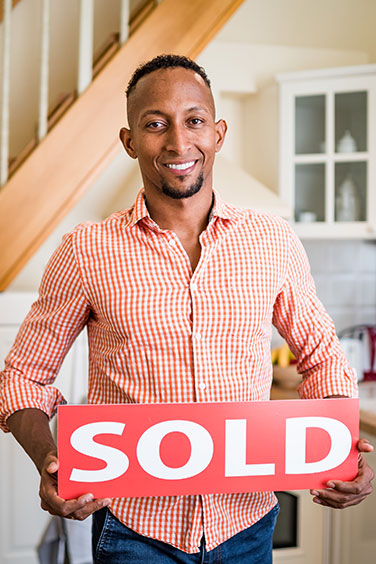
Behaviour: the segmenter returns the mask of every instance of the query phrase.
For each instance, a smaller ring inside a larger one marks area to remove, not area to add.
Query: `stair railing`
[[[75,97],[74,94],[62,96],[54,116],[49,115],[49,62],[50,40],[50,0],[41,0],[41,32],[39,94],[39,112],[36,139],[32,139],[18,156],[11,161],[9,157],[10,133],[10,86],[11,64],[11,34],[12,0],[3,0],[3,20],[1,105],[0,113],[1,119],[0,144],[0,186],[4,185],[9,177],[44,137],[73,101]],[[90,84],[98,71],[93,70],[94,26],[94,0],[80,0],[79,25],[77,92],[79,96]],[[126,42],[132,30],[148,15],[155,5],[161,3],[161,0],[152,0],[146,1],[141,9],[140,14],[136,14],[135,21],[131,21],[130,6],[130,0],[121,0],[118,22],[118,34],[114,34],[117,40],[107,52],[108,59],[122,44]],[[99,66],[99,71],[104,65],[105,59]]]

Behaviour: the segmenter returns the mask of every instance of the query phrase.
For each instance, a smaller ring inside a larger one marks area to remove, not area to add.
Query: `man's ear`
[[[227,130],[227,123],[222,118],[215,123],[216,133],[216,141],[215,152],[219,152],[221,149],[225,139],[225,137]]]
[[[127,153],[131,158],[136,159],[137,155],[136,151],[134,147],[132,135],[131,130],[124,127],[120,129],[119,135],[120,139]]]

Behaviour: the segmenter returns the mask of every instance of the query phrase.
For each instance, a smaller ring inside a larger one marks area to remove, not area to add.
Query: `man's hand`
[[[372,469],[368,464],[361,453],[373,451],[373,446],[365,439],[360,439],[357,446],[359,451],[358,460],[358,475],[353,481],[345,482],[337,480],[331,480],[327,483],[328,489],[318,490],[311,490],[311,494],[314,496],[313,501],[324,506],[341,509],[358,504],[365,499],[368,495],[372,493],[373,489],[371,482],[375,475]]]
[[[46,457],[41,470],[41,477],[39,494],[41,499],[41,505],[42,509],[47,511],[51,514],[60,516],[72,519],[83,520],[96,511],[110,504],[112,499],[94,499],[93,495],[89,493],[81,496],[77,499],[65,500],[59,497],[57,491],[57,474],[59,466],[59,462],[55,452],[50,452]]]
[[[27,408],[14,413],[8,418],[7,422],[9,429],[33,461],[41,477],[39,494],[41,499],[41,507],[51,514],[72,519],[83,520],[96,511],[110,504],[111,499],[94,499],[93,495],[89,493],[81,496],[77,499],[65,500],[58,496],[57,487],[57,474],[59,467],[56,446],[52,436],[46,414],[35,408]]]

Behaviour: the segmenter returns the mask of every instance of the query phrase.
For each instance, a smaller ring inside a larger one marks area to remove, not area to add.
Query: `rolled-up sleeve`
[[[75,257],[72,241],[72,234],[65,236],[62,243],[52,256],[47,266],[40,285],[39,296],[21,326],[15,341],[5,361],[5,367],[0,376],[0,427],[7,432],[6,420],[12,413],[25,408],[37,408],[45,412],[50,419],[56,411],[58,405],[66,402],[61,393],[52,385],[63,361],[73,342],[86,324],[90,308],[82,286],[79,269]]]
[[[302,382],[298,388],[300,397],[306,399],[322,398],[334,395],[342,395],[348,397],[356,397],[357,391],[355,373],[349,366],[340,346],[333,322],[317,296],[314,283],[310,271],[308,260],[301,242],[291,230],[288,260],[284,282],[275,304],[273,322],[280,333],[286,340],[291,350],[298,360],[297,369],[302,376]]]

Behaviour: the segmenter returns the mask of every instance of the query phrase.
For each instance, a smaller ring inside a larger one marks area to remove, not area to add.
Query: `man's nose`
[[[166,150],[170,151],[183,155],[187,150],[190,146],[191,142],[189,132],[183,125],[173,124],[168,129],[166,137]]]

